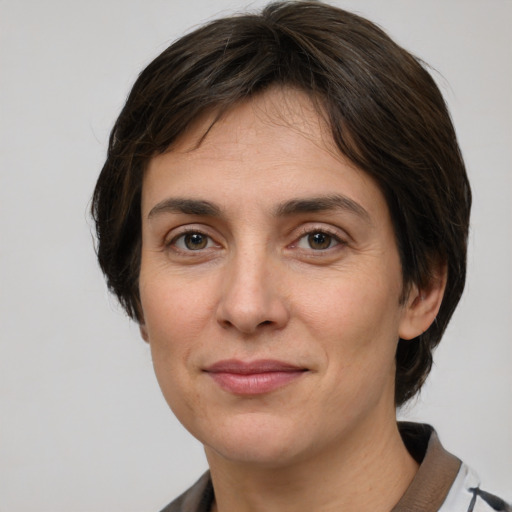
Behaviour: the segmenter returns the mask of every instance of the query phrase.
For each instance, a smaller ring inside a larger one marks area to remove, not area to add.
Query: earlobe
[[[400,338],[407,340],[413,339],[426,331],[434,321],[437,315],[443,299],[446,284],[447,274],[446,266],[443,263],[431,279],[428,286],[420,289],[415,285],[412,286],[405,305],[402,318],[400,323],[399,334]]]
[[[145,323],[141,322],[140,324],[139,322],[139,328],[141,335],[141,336],[145,342],[149,343],[149,337],[147,329]]]

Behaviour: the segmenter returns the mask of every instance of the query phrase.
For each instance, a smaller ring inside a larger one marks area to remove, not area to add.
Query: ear
[[[400,338],[407,340],[413,339],[426,331],[434,321],[437,315],[442,302],[446,285],[447,275],[447,269],[445,264],[437,265],[430,281],[427,286],[420,289],[416,284],[412,286],[407,298],[400,323],[399,330],[399,334]]]
[[[140,322],[139,324],[139,328],[141,336],[146,343],[149,343],[149,337],[148,332],[146,326],[144,322]]]

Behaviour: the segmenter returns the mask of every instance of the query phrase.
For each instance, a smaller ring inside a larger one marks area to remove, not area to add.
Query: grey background
[[[189,485],[206,466],[201,448],[174,419],[160,395],[153,373],[148,348],[139,338],[137,326],[129,322],[109,296],[95,261],[88,212],[90,195],[105,154],[109,130],[138,71],[174,39],[205,20],[243,8],[260,6],[264,2],[151,0],[131,1],[0,0],[0,435],[0,512],[41,511],[61,512],[157,510]],[[445,446],[476,468],[488,489],[512,500],[512,236],[511,227],[512,59],[511,0],[338,0],[331,3],[359,12],[383,26],[399,42],[436,68],[436,77],[450,105],[473,186],[474,198],[468,281],[465,296],[436,355],[436,365],[422,396],[401,412],[402,416],[429,421],[437,428]]]

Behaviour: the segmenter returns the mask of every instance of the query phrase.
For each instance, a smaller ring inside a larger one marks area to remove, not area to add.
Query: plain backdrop
[[[0,0],[0,318],[0,512],[42,511],[47,512],[156,511],[192,483],[206,467],[201,445],[189,436],[170,413],[157,387],[147,346],[140,340],[136,324],[130,323],[108,293],[95,261],[88,210],[91,193],[105,155],[109,131],[139,70],[177,37],[212,17],[263,5],[262,1],[207,0],[88,0]],[[473,187],[474,198],[467,287],[462,302],[436,355],[436,365],[421,396],[402,411],[401,416],[430,422],[436,427],[445,446],[476,469],[488,489],[512,501],[512,174],[511,170],[512,124],[512,2],[508,0],[332,0],[334,4],[361,13],[384,27],[397,41],[435,68],[434,74],[450,106]]]

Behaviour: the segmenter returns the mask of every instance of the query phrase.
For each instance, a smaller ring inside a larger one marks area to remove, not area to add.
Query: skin
[[[437,313],[445,284],[442,275],[427,291],[412,287],[405,304],[400,304],[402,272],[386,200],[372,179],[349,163],[335,148],[328,130],[305,95],[297,91],[273,89],[234,108],[216,123],[198,146],[213,117],[202,117],[168,152],[152,159],[144,178],[142,198],[142,249],[140,291],[143,316],[141,335],[150,344],[156,375],[168,404],[185,427],[204,444],[216,493],[215,511],[390,510],[407,488],[418,467],[402,443],[396,425],[394,401],[395,352],[399,337],[410,339],[427,329]],[[251,396],[238,395],[222,388],[204,368],[227,358],[245,361],[268,359],[284,361],[304,370],[300,376],[274,391]],[[336,208],[294,208],[297,199],[319,204],[334,196],[345,199]],[[208,201],[217,211],[191,211],[182,200]]]

